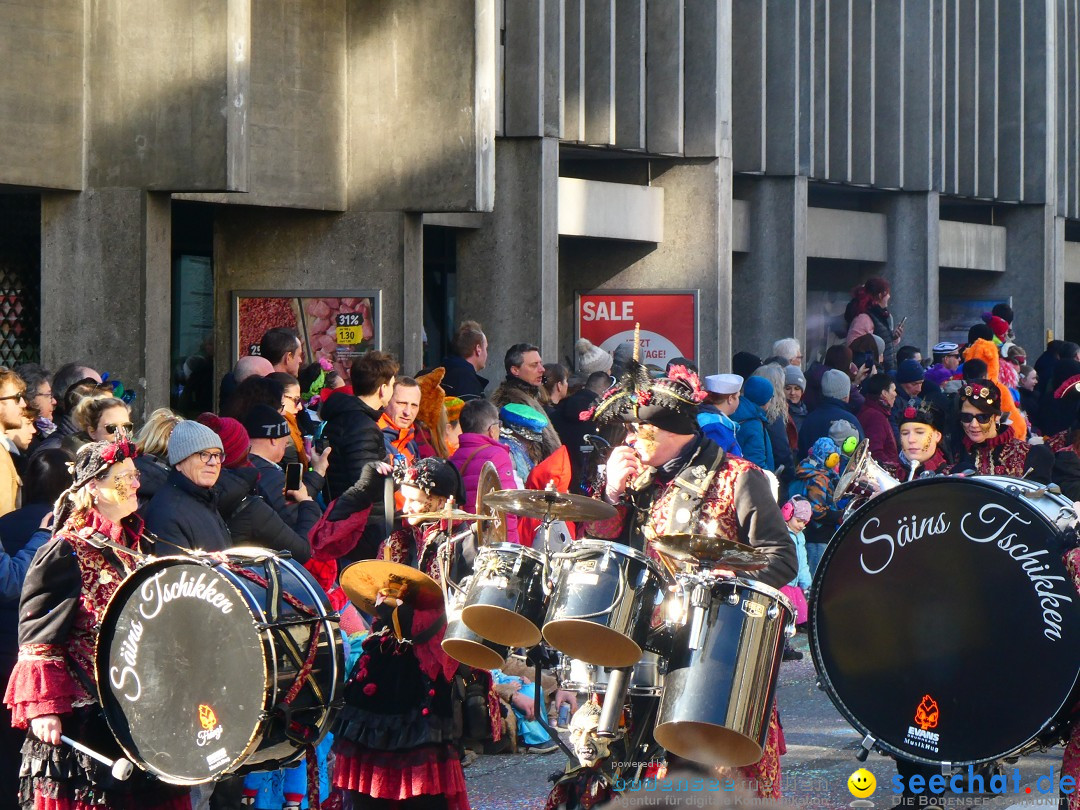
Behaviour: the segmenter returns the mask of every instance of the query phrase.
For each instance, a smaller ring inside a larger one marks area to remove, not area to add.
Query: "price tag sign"
[[[336,317],[336,323],[338,327],[358,327],[363,325],[364,319],[362,313],[339,313]]]
[[[337,326],[336,331],[336,343],[343,346],[348,346],[359,345],[362,341],[362,333],[360,327]]]

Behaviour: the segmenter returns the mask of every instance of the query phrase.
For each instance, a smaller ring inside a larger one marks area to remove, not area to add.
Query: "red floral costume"
[[[97,708],[94,660],[97,630],[111,596],[135,564],[135,557],[100,546],[94,540],[103,539],[137,550],[142,536],[142,519],[133,514],[117,526],[93,510],[72,516],[39,551],[27,573],[20,605],[19,657],[8,684],[4,702],[11,709],[14,727],[27,728],[32,719],[50,714],[60,715],[64,734],[85,743],[112,758],[123,756]],[[122,784],[112,779],[108,768],[65,745],[52,746],[29,734],[23,748],[20,794],[21,807],[39,810],[84,810],[107,808],[118,810],[186,810],[191,807],[187,789],[150,781],[139,771]]]
[[[962,472],[972,467],[978,475],[1002,475],[1022,478],[1030,467],[1033,471],[1027,478],[1040,483],[1049,484],[1053,465],[1053,452],[1045,445],[1030,445],[1026,441],[1016,438],[1012,424],[1001,429],[997,436],[975,444],[965,435],[962,440],[965,454],[953,468],[953,472]]]

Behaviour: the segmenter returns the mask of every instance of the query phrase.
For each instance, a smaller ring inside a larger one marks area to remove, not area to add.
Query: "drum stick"
[[[62,734],[60,738],[64,743],[103,764],[111,768],[112,777],[120,781],[126,781],[131,775],[133,771],[133,764],[125,758],[119,758],[114,761],[94,750]]]

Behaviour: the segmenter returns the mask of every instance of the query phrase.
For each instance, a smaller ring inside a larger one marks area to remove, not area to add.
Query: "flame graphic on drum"
[[[198,710],[200,724],[204,730],[211,731],[217,726],[218,722],[216,715],[211,707],[204,704],[200,704]]]
[[[915,723],[924,731],[937,727],[939,718],[939,707],[936,701],[929,695],[925,695],[916,710],[915,717]]]

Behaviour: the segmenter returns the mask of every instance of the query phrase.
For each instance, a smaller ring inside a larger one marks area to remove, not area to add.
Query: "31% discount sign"
[[[339,313],[336,317],[336,343],[343,346],[352,346],[359,345],[363,339],[362,335],[363,315],[359,313]]]

